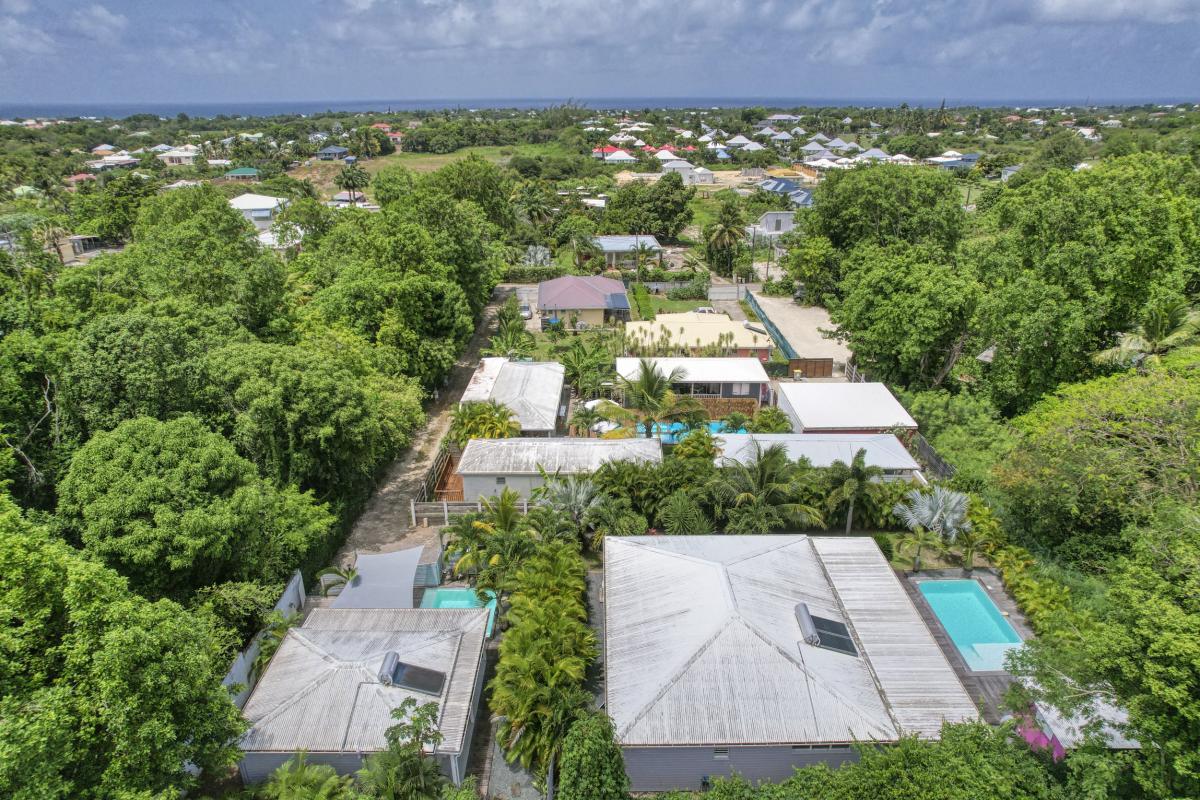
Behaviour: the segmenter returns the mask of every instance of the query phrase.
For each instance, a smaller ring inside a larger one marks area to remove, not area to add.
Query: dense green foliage
[[[629,782],[625,771],[622,753],[614,738],[612,723],[604,713],[596,713],[581,718],[572,725],[563,744],[561,772],[556,796],[564,800],[627,800],[629,793]]]

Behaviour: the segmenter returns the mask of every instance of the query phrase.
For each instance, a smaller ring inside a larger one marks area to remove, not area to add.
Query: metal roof
[[[790,460],[804,458],[814,467],[826,468],[838,461],[849,464],[859,450],[865,451],[865,461],[868,466],[876,466],[886,470],[919,470],[920,466],[895,435],[887,433],[867,434],[845,433],[782,433],[778,434],[720,434],[717,440],[721,453],[717,460],[718,465],[724,460],[746,463],[753,460],[756,442],[762,449],[778,444],[784,447]]]
[[[773,344],[771,337],[764,332],[760,333],[748,328],[746,323],[733,320],[725,314],[705,314],[690,312],[680,313],[658,314],[653,321],[635,321],[626,323],[625,332],[627,341],[644,345],[649,345],[667,336],[673,344],[689,347],[717,345],[723,335],[731,348],[770,348]]]
[[[629,303],[624,284],[618,280],[596,276],[585,277],[577,276],[563,276],[538,284],[538,310],[607,309],[618,310],[629,309]]]
[[[554,362],[513,362],[501,357],[483,358],[461,398],[461,402],[495,401],[511,409],[516,416],[522,431],[555,431],[564,385],[564,366]]]
[[[666,375],[677,367],[682,370],[681,383],[769,383],[769,378],[758,358],[746,357],[713,358],[667,357],[646,358]],[[630,357],[616,358],[616,371],[619,376],[631,380],[636,379],[639,372],[641,359]]]
[[[606,253],[610,252],[623,253],[633,252],[642,247],[656,252],[663,249],[654,235],[606,235],[595,237],[593,241],[600,250]]]
[[[791,416],[802,432],[807,429],[826,430],[860,430],[896,428],[917,428],[917,423],[883,383],[855,383],[779,382],[780,404]]]
[[[411,696],[419,703],[438,702],[438,728],[444,738],[437,752],[462,752],[488,617],[488,609],[344,609],[315,608],[302,627],[290,629],[242,710],[250,725],[239,746],[246,752],[373,752],[386,749],[385,731],[396,723],[390,712]],[[438,697],[380,683],[378,674],[386,653],[395,652],[402,662],[445,673],[448,678]]]
[[[538,475],[540,469],[548,473],[575,474],[593,472],[606,462],[623,460],[645,462],[659,462],[663,459],[658,439],[635,438],[621,439],[562,438],[548,438],[472,439],[464,449],[456,470],[459,475]]]
[[[608,537],[605,541],[606,710],[613,719],[619,743],[629,746],[819,743],[896,740],[903,731],[934,737],[939,732],[926,719],[975,719],[976,709],[873,541],[868,538],[849,539],[853,555],[873,551],[867,574],[827,575],[821,539],[800,535]],[[805,643],[795,611],[802,601],[816,615],[848,626],[862,658]],[[860,583],[875,585],[891,605],[877,610],[879,620],[860,620],[858,609],[842,606],[843,582],[857,604]],[[927,683],[922,718],[908,712],[903,676],[894,669],[896,659],[908,659],[914,667],[910,677]],[[895,686],[903,713],[894,712],[889,686]],[[885,665],[887,682],[878,673],[876,657]]]
[[[266,210],[279,208],[288,204],[287,198],[283,198],[252,193],[246,193],[233,198],[228,201],[231,207],[238,210]]]

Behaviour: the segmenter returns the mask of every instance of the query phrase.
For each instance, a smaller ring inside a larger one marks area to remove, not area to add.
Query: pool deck
[[[1005,712],[1002,706],[1004,694],[1016,678],[1003,671],[978,672],[970,669],[919,589],[919,583],[929,580],[966,579],[961,569],[923,571],[919,573],[904,573],[902,582],[916,608],[966,689],[980,707],[983,718],[990,724],[998,724]],[[1021,612],[1005,590],[999,577],[993,570],[976,568],[970,577],[977,581],[1023,640],[1033,638],[1034,634]]]

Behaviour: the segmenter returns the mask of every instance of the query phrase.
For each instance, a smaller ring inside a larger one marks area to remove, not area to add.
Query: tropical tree
[[[492,336],[488,347],[484,349],[483,356],[500,356],[511,360],[528,358],[533,354],[535,343],[533,336],[521,325],[504,325]]]
[[[774,406],[766,406],[759,409],[745,427],[750,433],[793,433],[793,426],[791,420],[785,412]]]
[[[825,502],[830,513],[845,507],[845,534],[849,535],[852,529],[854,516],[856,508],[873,507],[882,493],[881,484],[878,479],[884,474],[882,468],[865,464],[866,450],[861,448],[855,454],[850,464],[837,460],[829,467],[827,475],[831,488]]]
[[[694,496],[682,488],[668,496],[660,505],[658,511],[658,525],[665,533],[673,535],[687,535],[710,534],[713,529],[712,524]]]
[[[581,435],[590,438],[592,435],[592,427],[604,419],[595,409],[584,406],[579,406],[572,415],[569,424],[573,428],[576,435]]]
[[[935,484],[929,491],[914,489],[907,493],[906,502],[898,503],[893,508],[894,515],[913,531],[923,528],[938,534],[946,544],[953,544],[960,533],[973,529],[968,516],[970,499],[968,495]]]
[[[543,485],[535,489],[535,495],[549,505],[567,516],[577,530],[581,530],[589,511],[601,503],[603,498],[595,484],[590,478],[580,475],[548,475],[542,470]]]
[[[901,539],[897,550],[902,554],[911,553],[913,558],[913,572],[920,572],[923,552],[939,553],[944,549],[944,540],[938,533],[919,526],[906,533]]]
[[[1133,362],[1141,369],[1160,361],[1162,355],[1174,348],[1200,343],[1200,311],[1180,299],[1171,299],[1151,305],[1144,312],[1140,323],[1133,331],[1120,334],[1117,345],[1097,353],[1093,358],[1097,363],[1126,365]]]
[[[451,411],[451,421],[447,434],[447,440],[461,447],[474,438],[488,439],[509,438],[519,435],[520,427],[511,409],[495,401],[469,401],[461,404]]]
[[[358,570],[353,566],[333,566],[320,571],[316,574],[323,595],[327,597],[332,589],[352,585],[358,577]]]
[[[750,417],[739,412],[731,412],[724,417],[722,432],[727,433],[737,433],[745,429],[750,421]]]
[[[300,613],[292,612],[285,614],[281,611],[274,610],[267,616],[263,629],[258,653],[253,664],[253,672],[257,675],[261,675],[280,646],[288,630],[301,622]]]
[[[601,711],[580,718],[572,725],[563,744],[561,763],[561,775],[558,790],[558,800],[626,800],[629,796],[629,780],[625,769],[622,752],[616,741],[611,720]]]
[[[449,781],[442,773],[436,760],[427,754],[435,749],[443,738],[437,727],[438,705],[431,702],[418,706],[417,701],[410,696],[391,712],[392,718],[399,721],[384,732],[389,748],[368,758],[357,775],[360,786],[375,800],[440,800]]]
[[[747,460],[724,459],[721,471],[709,482],[709,489],[719,508],[727,517],[727,530],[734,533],[762,533],[791,524],[809,526],[823,524],[821,513],[816,508],[797,500],[797,467],[788,459],[786,449],[780,444],[774,444],[764,449],[759,443],[754,442],[753,457]]]
[[[984,532],[972,524],[971,526],[965,529],[959,530],[955,538],[955,542],[960,549],[964,571],[968,576],[973,572],[975,555],[981,550],[989,547],[994,544],[994,540]]]
[[[370,185],[371,179],[368,172],[356,164],[345,165],[334,178],[334,182],[337,187],[350,193],[350,199],[352,203],[356,200],[358,192]]]
[[[260,791],[265,800],[354,800],[356,793],[352,787],[353,779],[349,776],[339,776],[331,766],[320,764],[311,764],[307,762],[305,753],[300,753],[275,770]]]
[[[677,367],[666,374],[650,359],[640,359],[637,374],[632,378],[621,377],[619,381],[628,413],[612,404],[603,407],[600,413],[627,418],[631,415],[643,424],[646,438],[652,438],[659,429],[660,424],[691,414],[704,413],[702,406],[692,398],[678,396],[671,387],[684,377],[684,369]]]
[[[590,546],[595,551],[601,550],[605,536],[632,536],[645,534],[649,526],[646,518],[634,511],[628,498],[604,495],[601,502],[589,510],[586,520],[587,526],[591,532]]]
[[[717,220],[707,227],[704,234],[709,263],[725,276],[733,273],[737,252],[745,236],[744,220],[736,201],[730,200],[723,203],[719,211]]]

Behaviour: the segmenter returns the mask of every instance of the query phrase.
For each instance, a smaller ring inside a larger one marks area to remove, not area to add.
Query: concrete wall
[[[476,502],[480,496],[492,496],[501,494],[506,487],[518,492],[522,497],[528,498],[532,496],[533,490],[543,485],[543,481],[540,475],[501,476],[493,475],[463,475],[463,497],[466,502]],[[496,477],[505,477],[505,484],[497,483]]]
[[[699,790],[705,778],[727,777],[737,774],[753,781],[779,781],[791,776],[794,768],[826,763],[833,767],[858,759],[857,753],[848,747],[840,749],[793,749],[789,746],[729,746],[721,756],[714,747],[695,747],[623,748],[626,768],[633,791],[666,791],[676,789]]]
[[[253,674],[253,664],[260,651],[262,632],[259,632],[245,649],[237,654],[229,671],[222,682],[227,688],[237,686],[242,687],[231,699],[239,709],[243,707],[256,682],[257,676]],[[305,589],[301,572],[296,570],[273,609],[285,614],[302,609],[305,601]]]

